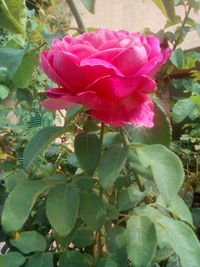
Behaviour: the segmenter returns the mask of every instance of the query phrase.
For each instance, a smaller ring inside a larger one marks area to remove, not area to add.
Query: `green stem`
[[[100,136],[100,145],[102,149],[103,139],[104,135],[105,123],[103,122],[101,122]]]
[[[87,31],[82,19],[80,14],[73,0],[66,0],[67,3],[70,8],[71,11],[74,17],[79,28],[79,30],[82,34],[83,33]]]
[[[144,192],[145,190],[145,186],[141,176],[135,173],[135,175],[136,181],[141,192]]]
[[[123,128],[121,126],[119,129],[120,134],[122,138],[122,143],[123,141],[124,146],[128,146],[129,144],[128,138],[127,137],[125,133]]]

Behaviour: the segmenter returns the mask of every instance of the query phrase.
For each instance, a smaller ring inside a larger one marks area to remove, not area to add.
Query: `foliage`
[[[187,33],[192,30],[199,32],[199,24],[190,17],[190,10],[199,12],[200,6],[197,0],[153,1],[167,19],[165,29],[158,33],[163,46],[170,44],[175,48],[170,62],[163,67],[156,77],[158,86],[157,97],[153,96],[155,103],[154,128],[128,126],[118,129],[102,123],[92,118],[87,110],[81,106],[71,107],[66,113],[56,113],[50,112],[41,107],[46,88],[55,86],[42,72],[38,65],[40,49],[48,48],[54,38],[61,38],[70,27],[62,18],[58,21],[52,18],[51,11],[58,6],[57,0],[29,1],[19,1],[12,0],[6,1],[1,0],[0,5],[0,13],[5,17],[1,20],[0,59],[0,174],[0,211],[1,217],[0,236],[3,247],[1,251],[0,266],[12,267],[59,266],[116,266],[184,266],[199,266],[200,258],[200,247],[198,239],[200,231],[200,218],[199,195],[200,191],[199,176],[200,125],[199,118],[200,99],[198,63],[200,59],[199,53],[192,51],[186,52],[177,47],[184,39]],[[95,0],[81,0],[88,10],[94,12]],[[176,13],[177,5],[185,8],[185,18],[180,18]],[[167,104],[168,115],[162,108],[165,94],[169,97]],[[6,103],[13,96],[15,100],[13,106],[9,107]],[[175,32],[165,32],[166,28],[176,25]],[[185,77],[174,75],[177,70],[184,71]],[[15,121],[8,119],[15,114]],[[51,20],[46,20],[47,15]]]

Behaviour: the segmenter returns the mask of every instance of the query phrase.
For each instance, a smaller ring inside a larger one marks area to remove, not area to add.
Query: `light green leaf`
[[[28,178],[26,174],[23,170],[19,170],[19,171],[13,173],[7,177],[5,181],[6,189],[8,192],[12,191],[15,186],[23,181],[29,180],[28,179]]]
[[[122,211],[127,210],[138,204],[138,203],[142,201],[142,199],[149,193],[147,192],[142,192],[137,189],[135,185],[130,185],[129,187],[119,192],[118,191],[117,200],[117,206],[119,211]]]
[[[21,254],[17,252],[9,252],[9,253],[5,255],[1,255],[0,258],[0,267],[16,267],[23,266],[21,265],[25,262],[26,258]]]
[[[132,140],[132,142],[138,144],[138,143],[143,144],[162,144],[168,147],[170,145],[171,139],[171,127],[169,121],[165,112],[161,107],[160,105],[155,102],[154,103],[154,127],[150,128],[131,125],[126,126],[125,128]]]
[[[175,22],[176,16],[175,12],[174,1],[172,0],[162,0],[164,6],[167,14],[167,16],[169,19],[169,20],[173,22],[174,20]]]
[[[17,87],[22,88],[28,87],[31,81],[33,72],[34,71],[35,61],[35,52],[30,50],[28,54],[25,54],[21,63],[19,67],[16,72],[12,78],[12,80]]]
[[[10,240],[11,244],[17,248],[22,252],[26,254],[37,251],[37,252],[45,250],[47,245],[46,242],[45,238],[39,233],[35,231],[25,231],[27,232],[22,232],[18,238],[16,239]]]
[[[120,144],[116,144],[109,147],[104,153],[100,161],[99,168],[99,172],[100,182],[102,186],[104,189],[108,189],[115,181],[118,177],[120,172],[123,168],[125,164],[128,154],[128,147],[122,146]]]
[[[61,236],[65,236],[69,234],[74,227],[75,223],[77,219],[80,199],[79,196],[79,192],[76,186],[75,185],[67,184],[63,185],[61,184],[53,188],[48,197],[47,202],[46,210],[49,221],[56,232]]]
[[[131,216],[127,224],[127,249],[128,255],[135,267],[140,267],[144,266],[145,267],[149,265],[153,257],[156,247],[157,243],[155,226],[154,225],[150,219],[146,217],[135,216]]]
[[[0,84],[0,99],[4,99],[8,97],[6,96],[8,96],[10,91],[8,87],[4,85]]]
[[[94,13],[95,5],[96,0],[81,0],[84,5],[88,10],[89,11],[92,13]]]
[[[78,159],[83,170],[84,170],[91,176],[92,176],[99,162],[100,156],[100,142],[98,136],[94,134],[80,133],[82,134],[77,135],[74,142],[75,152]]]
[[[4,48],[0,48],[0,67],[6,68],[7,69],[8,77],[11,79],[17,70],[22,61],[25,51],[25,49],[12,48],[8,48],[2,47]]]
[[[62,127],[50,126],[40,130],[29,142],[26,147],[23,154],[24,162],[24,167],[25,169],[29,169],[29,168],[33,162],[37,157],[41,151],[45,149],[47,145],[51,143],[55,138],[63,134],[66,130],[66,129]]]
[[[188,207],[185,203],[182,198],[177,195],[175,197],[168,202],[167,202],[160,196],[158,197],[156,202],[160,205],[167,209],[170,212],[175,216],[182,220],[187,222],[192,225],[193,224],[192,217],[192,216]]]
[[[21,19],[24,15],[25,5],[25,1],[23,0],[0,0],[0,15],[1,19],[0,22],[0,26],[14,33],[23,33],[24,31],[24,27],[23,27]]]
[[[172,118],[175,123],[179,123],[182,122],[188,115],[190,118],[190,114],[192,114],[197,108],[196,104],[190,99],[188,98],[184,99],[182,99],[177,101],[173,108]]]
[[[151,219],[154,223],[156,228],[157,236],[158,239],[162,239],[162,243],[163,245],[172,247],[175,252],[180,258],[181,262],[181,266],[186,267],[190,266],[197,267],[199,266],[200,258],[200,244],[194,232],[188,225],[183,222],[172,219],[163,215],[155,209],[151,207],[147,207],[136,208],[135,210],[136,214],[142,216],[146,216]]]
[[[94,191],[88,191],[90,192],[85,192],[81,194],[80,207],[80,215],[81,219],[87,223],[87,224],[92,230],[96,230],[96,231],[100,230],[100,229],[104,222],[106,218],[106,208],[105,204],[99,195]],[[94,211],[96,212],[91,212]]]
[[[179,191],[184,178],[184,173],[182,165],[180,159],[172,152],[165,147],[161,145],[150,145],[145,147],[137,148],[136,150],[139,156],[141,163],[146,167],[150,167],[156,184],[159,191],[162,196],[166,201],[170,201],[177,193]]]
[[[15,232],[21,229],[21,228],[26,221],[33,206],[37,198],[47,187],[43,182],[37,181],[23,181],[16,186],[8,196],[5,202],[1,220],[2,221],[2,225],[5,231],[10,233]]]

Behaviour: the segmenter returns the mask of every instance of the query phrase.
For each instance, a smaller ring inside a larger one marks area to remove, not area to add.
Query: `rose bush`
[[[52,88],[47,91],[49,98],[42,105],[48,109],[62,109],[70,107],[77,104],[81,104],[91,109],[91,114],[97,119],[115,126],[122,126],[128,124],[134,124],[140,126],[153,127],[153,105],[152,100],[146,95],[155,91],[156,85],[153,76],[158,70],[167,60],[171,54],[171,49],[167,48],[161,51],[159,39],[153,35],[145,36],[139,33],[130,33],[126,31],[114,31],[106,29],[100,29],[95,32],[87,33],[81,35],[77,37],[66,36],[62,40],[54,39],[52,46],[52,50],[42,52],[41,64],[42,68],[51,79],[61,87],[57,88]]]

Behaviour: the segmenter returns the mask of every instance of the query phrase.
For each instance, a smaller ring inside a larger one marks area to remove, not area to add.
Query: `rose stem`
[[[142,177],[134,172],[134,175],[136,179],[136,181],[141,192],[144,192],[145,190],[145,185],[142,179]],[[122,138],[122,143],[123,141],[124,146],[128,146],[129,144],[128,138],[127,137],[122,126],[121,128],[120,126],[119,131]],[[145,202],[147,203],[151,203],[151,199],[147,196],[146,198],[145,196]]]
[[[87,31],[82,19],[80,14],[75,4],[74,4],[73,0],[66,0],[67,3],[70,8],[73,15],[76,21],[79,28],[79,30],[82,34],[83,33]]]

